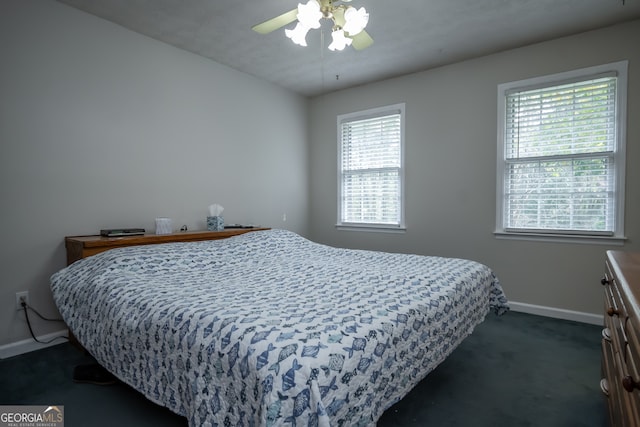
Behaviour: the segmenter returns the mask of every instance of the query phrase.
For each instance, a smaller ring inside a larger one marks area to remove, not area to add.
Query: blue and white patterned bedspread
[[[188,418],[190,426],[330,426],[373,425],[387,408],[394,404],[449,355],[491,309],[499,315],[509,307],[495,274],[486,266],[467,260],[333,248],[312,242],[288,230],[256,231],[225,240],[118,248],[79,261],[51,276],[51,288],[58,307],[70,330],[99,363],[154,402]]]

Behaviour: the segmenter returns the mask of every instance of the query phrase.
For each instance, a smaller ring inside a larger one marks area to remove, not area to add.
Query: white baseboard
[[[38,340],[45,342],[49,342],[48,344],[39,343],[31,338],[16,342],[0,346],[0,359],[4,359],[37,350],[67,342],[65,339],[54,339],[58,337],[68,337],[68,329],[61,330],[41,336],[37,336]],[[51,340],[55,341],[50,342]]]
[[[597,325],[603,325],[603,314],[598,314],[586,313],[551,307],[535,305],[511,301],[509,301],[509,305],[513,311],[526,313],[566,320]]]

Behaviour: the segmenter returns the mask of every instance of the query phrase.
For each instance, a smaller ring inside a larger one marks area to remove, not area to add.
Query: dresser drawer
[[[625,306],[617,287],[615,278],[609,275],[605,275],[605,279],[603,279],[605,299],[604,300],[604,321],[605,325],[609,330],[610,335],[613,341],[614,348],[618,350],[624,350],[627,344],[627,338],[625,328],[627,318],[628,318]]]
[[[632,355],[630,351],[630,346],[627,346],[627,350],[625,353],[622,363],[620,375],[621,379],[620,380],[622,387],[621,394],[624,394],[626,398],[626,403],[628,406],[626,410],[628,420],[632,426],[640,426],[640,384],[638,381],[640,377],[638,374],[639,360]]]
[[[628,315],[620,290],[620,285],[618,280],[612,270],[613,270],[609,262],[607,262],[606,267],[605,276],[602,282],[605,287],[605,291],[606,301],[609,305],[605,309],[605,314],[612,316],[617,316],[622,319],[626,318]]]
[[[640,338],[638,335],[637,330],[631,318],[628,318],[624,328],[626,333],[627,341],[627,345],[625,349],[625,362],[630,370],[629,374],[632,375],[634,380],[637,385],[636,389],[640,389]]]
[[[640,339],[636,325],[635,317],[629,316],[625,324],[625,330],[627,338],[627,345],[625,349],[621,379],[624,391],[629,396],[629,417],[633,420],[635,426],[640,426]]]
[[[638,415],[636,401],[637,397],[632,394],[627,392],[624,388],[621,373],[621,369],[623,365],[623,356],[614,349],[610,342],[602,340],[603,364],[603,374],[605,377],[601,383],[601,387],[606,396],[610,416],[611,426],[618,427],[638,427]]]
[[[602,343],[602,373],[601,388],[606,397],[607,403],[609,410],[610,420],[612,426],[618,426],[622,424],[622,417],[623,413],[620,405],[621,403],[619,387],[617,387],[616,372],[615,368],[614,355],[611,341],[603,338]]]

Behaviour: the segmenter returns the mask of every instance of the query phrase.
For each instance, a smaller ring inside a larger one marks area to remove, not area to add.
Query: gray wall
[[[15,291],[30,290],[31,303],[44,314],[58,316],[49,291],[49,276],[65,265],[64,235],[95,234],[102,228],[143,227],[153,232],[155,216],[170,216],[178,227],[184,223],[191,229],[203,229],[208,206],[213,202],[223,204],[227,222],[249,222],[306,233],[308,212],[307,100],[290,92],[208,60],[155,41],[53,1],[3,0],[0,4],[0,186],[2,241],[0,252],[0,345],[29,338],[23,314],[14,311]],[[62,325],[33,320],[38,335],[61,329]]]
[[[602,289],[598,283],[603,271],[605,251],[613,247],[603,245],[497,240],[494,236],[496,195],[497,105],[497,84],[621,60],[629,59],[627,154],[626,221],[627,245],[613,249],[640,250],[640,174],[640,51],[636,42],[640,37],[640,20],[630,23],[509,51],[403,77],[314,98],[310,108],[310,179],[311,187],[310,238],[336,246],[469,258],[489,264],[497,273],[509,298],[517,302],[593,314],[602,313]],[[373,233],[336,230],[337,147],[336,138],[336,115],[400,102],[406,102],[406,212],[407,232],[403,234]]]

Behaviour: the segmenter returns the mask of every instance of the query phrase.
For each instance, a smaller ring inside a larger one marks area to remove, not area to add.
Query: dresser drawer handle
[[[607,310],[607,312],[608,316],[613,317],[614,315],[618,316],[620,313],[621,312],[617,309],[613,307],[609,307]]]
[[[601,284],[604,285],[602,286],[610,284],[610,281],[605,277],[604,276],[601,280]]]
[[[640,389],[640,384],[636,383],[633,378],[629,375],[623,377],[622,382],[623,387],[627,392],[632,393],[636,388]]]

